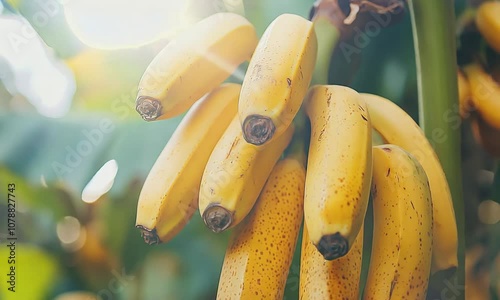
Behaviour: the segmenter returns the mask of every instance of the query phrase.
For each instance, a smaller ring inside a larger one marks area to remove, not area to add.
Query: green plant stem
[[[340,32],[325,15],[321,15],[314,19],[314,26],[318,42],[318,46],[317,57],[311,85],[320,84],[328,84],[328,79],[330,62],[332,54],[336,45],[339,40],[340,36]]]
[[[459,243],[458,252],[458,260],[459,264],[456,276],[459,284],[463,287],[464,281],[464,206],[462,194],[460,146],[460,128],[457,121],[459,117],[456,109],[458,105],[457,71],[456,62],[454,0],[408,0],[411,14],[417,69],[420,125],[437,153],[447,178],[453,198],[458,230]],[[460,294],[457,299],[463,299],[466,295]]]

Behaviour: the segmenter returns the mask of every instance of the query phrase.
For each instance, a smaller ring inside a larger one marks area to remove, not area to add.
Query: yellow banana
[[[462,119],[469,117],[470,113],[473,109],[471,99],[469,83],[467,79],[461,71],[458,71],[457,76],[458,81],[459,103],[459,112]]]
[[[464,70],[469,81],[471,92],[473,105],[484,120],[491,126],[500,130],[500,85],[487,73],[483,69],[479,64],[475,63],[465,67]]]
[[[238,117],[236,116],[215,147],[205,168],[202,179],[199,198],[199,209],[203,219],[208,228],[215,232],[220,232],[236,225],[250,212],[276,162],[279,158],[290,141],[294,131],[293,123],[285,133],[274,141],[263,147],[259,147],[245,142],[242,133]]]
[[[198,196],[203,170],[215,145],[237,113],[237,104],[241,85],[235,84],[225,84],[209,93],[192,107],[179,125],[154,164],[144,184],[139,197],[136,222],[136,227],[142,230],[142,235],[147,243],[152,244],[168,241],[178,233],[187,223],[196,209],[198,202]]]
[[[343,257],[330,261],[326,261],[310,241],[307,231],[306,226],[304,226],[302,241],[299,300],[306,300],[324,299],[339,300],[358,300],[363,247],[363,228],[361,228],[349,253]]]
[[[476,24],[478,29],[481,34],[485,39],[489,45],[499,53],[500,53],[500,3],[493,1],[488,1],[482,3],[479,7],[476,14]]]
[[[432,273],[441,271],[452,274],[458,264],[457,256],[458,238],[456,222],[453,204],[447,180],[441,166],[438,158],[431,145],[420,128],[407,113],[394,103],[386,99],[379,96],[368,94],[361,94],[366,102],[371,119],[373,128],[380,133],[384,140],[388,143],[398,145],[413,155],[423,167],[429,179],[433,204],[433,250]]]
[[[153,60],[147,68],[140,81],[136,103],[136,109],[145,121],[149,121],[173,117],[186,111],[194,102],[220,84],[243,62],[250,59],[258,41],[254,27],[244,17],[231,13],[217,13],[202,20],[170,42]]]
[[[266,30],[259,43],[252,58],[242,85],[242,91],[240,96],[238,112],[242,126],[244,138],[249,143],[256,145],[261,145],[271,140],[273,136],[278,136],[283,133],[293,120],[301,105],[310,83],[316,59],[317,40],[312,22],[296,15],[284,14],[275,19]]]
[[[217,299],[243,299],[282,299],[286,281],[294,252],[303,215],[303,202],[305,175],[305,155],[303,151],[299,156],[289,156],[276,164],[254,208],[247,218],[234,231],[225,256],[218,288]]]
[[[392,145],[382,145],[373,147],[373,176],[372,189],[374,222],[373,229],[373,241],[368,275],[364,293],[364,299],[425,299],[431,264],[432,242],[432,204],[429,184],[425,171],[413,156],[398,146]]]
[[[311,135],[305,193],[304,213],[310,239],[327,261],[346,255],[361,228],[365,216],[368,202],[371,179],[372,166],[371,129],[370,118],[364,101],[357,92],[347,87],[334,86],[313,86],[305,99],[305,107],[311,123]]]

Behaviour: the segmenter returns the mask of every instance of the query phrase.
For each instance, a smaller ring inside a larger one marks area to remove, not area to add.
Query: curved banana
[[[310,83],[316,59],[317,42],[313,23],[299,16],[290,14],[283,14],[278,17],[269,25],[261,39],[250,62],[247,72],[242,85],[238,111],[245,141],[255,145],[261,145],[271,140],[273,136],[278,136],[283,133],[293,120],[301,105]]]
[[[484,70],[478,63],[474,63],[465,67],[464,70],[469,81],[471,92],[473,105],[484,120],[494,128],[500,129],[500,85],[487,73]]]
[[[299,298],[301,300],[330,299],[335,300],[359,300],[360,278],[363,248],[363,228],[361,228],[359,233],[355,240],[349,253],[343,257],[327,262],[310,241],[306,226],[304,226],[302,241]]]
[[[203,219],[208,228],[217,233],[225,230],[238,224],[249,213],[258,197],[271,171],[290,141],[294,131],[294,124],[290,125],[286,132],[274,141],[263,147],[259,147],[245,142],[242,133],[238,117],[236,116],[215,147],[205,168],[202,179],[199,198],[199,209]]]
[[[196,209],[198,202],[198,193],[204,168],[214,147],[230,123],[237,113],[237,103],[241,85],[235,84],[225,84],[209,93],[192,107],[179,125],[154,164],[144,184],[139,197],[136,221],[136,226],[141,230],[145,242],[152,244],[168,241],[178,233],[187,223]]]
[[[464,74],[459,70],[457,73],[459,101],[459,112],[462,119],[469,117],[470,113],[473,109],[470,92],[469,82],[468,81]]]
[[[220,84],[244,61],[249,60],[258,42],[255,30],[252,24],[242,16],[231,13],[217,13],[200,21],[174,39],[153,59],[140,80],[136,102],[136,109],[145,121],[149,121],[173,117],[186,111],[194,102]]]
[[[289,269],[291,264],[303,216],[303,202],[305,175],[305,154],[302,153],[299,157],[289,156],[276,164],[254,208],[247,218],[234,231],[225,256],[218,288],[217,299],[250,299],[282,299]]]
[[[308,161],[305,194],[304,213],[310,239],[325,259],[330,260],[338,258],[347,254],[357,235],[365,217],[368,201],[371,181],[372,163],[371,126],[369,114],[363,99],[357,92],[347,87],[331,85],[333,86],[316,86],[311,88],[305,101],[306,112],[311,122],[311,136]]]
[[[500,53],[500,3],[493,1],[487,1],[482,3],[479,7],[477,11],[475,20],[478,29],[481,34],[485,39],[489,45],[499,53]]]
[[[381,134],[384,140],[388,143],[398,145],[413,155],[423,167],[428,177],[431,190],[433,205],[433,249],[432,273],[442,271],[450,274],[454,272],[458,264],[457,254],[458,244],[458,236],[454,209],[451,195],[446,177],[438,158],[431,145],[420,128],[407,113],[394,103],[386,99],[376,95],[368,94],[360,94],[366,102],[371,118],[373,128]]]
[[[373,229],[373,241],[368,275],[364,293],[364,299],[425,299],[431,264],[432,242],[432,203],[428,179],[423,168],[413,156],[398,146],[392,145],[382,145],[373,147],[373,176],[372,189],[374,222]]]

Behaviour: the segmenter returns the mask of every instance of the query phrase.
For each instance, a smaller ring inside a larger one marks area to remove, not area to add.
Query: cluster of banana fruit
[[[136,224],[147,244],[168,242],[187,224],[197,209],[207,227],[215,233],[234,228],[225,256],[216,299],[281,299],[299,234],[303,229],[300,275],[300,299],[357,299],[363,289],[364,299],[425,299],[429,276],[437,272],[452,272],[457,266],[457,229],[450,191],[438,158],[418,125],[397,104],[376,95],[361,94],[345,86],[311,84],[316,62],[317,46],[314,23],[297,15],[285,14],[277,16],[259,40],[252,24],[242,16],[230,13],[218,13],[199,22],[172,41],[153,59],[140,82],[136,108],[145,121],[166,119],[188,111],[156,161],[145,182],[139,197]],[[364,287],[360,283],[364,234],[373,238],[368,278]],[[245,60],[250,61],[241,84],[223,83]],[[362,232],[370,196],[373,202],[374,225],[371,233]],[[372,130],[384,139],[383,145],[372,144]]]
[[[460,111],[460,116],[464,119],[471,118],[471,125],[472,131],[477,142],[494,157],[500,158],[500,73],[490,74],[484,66],[477,60],[463,67],[463,71],[459,71],[458,76]],[[500,2],[483,2],[476,11],[475,22],[477,29],[488,45],[495,52],[497,56],[500,56]]]

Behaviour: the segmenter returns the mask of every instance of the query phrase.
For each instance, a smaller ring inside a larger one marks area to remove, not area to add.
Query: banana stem
[[[433,146],[439,158],[447,178],[453,198],[458,230],[459,241],[458,258],[459,266],[456,274],[457,284],[462,287],[464,286],[464,206],[462,196],[460,147],[460,126],[453,120],[459,120],[458,112],[458,99],[455,33],[454,0],[435,1],[431,0],[409,0],[412,24],[417,69],[420,125]],[[461,300],[465,297],[463,293],[456,298]],[[435,282],[439,286],[443,286],[444,282]]]
[[[320,15],[314,19],[314,27],[318,42],[317,58],[313,75],[311,85],[322,84],[328,84],[329,72],[329,68],[332,54],[340,38],[340,32],[325,15]]]

